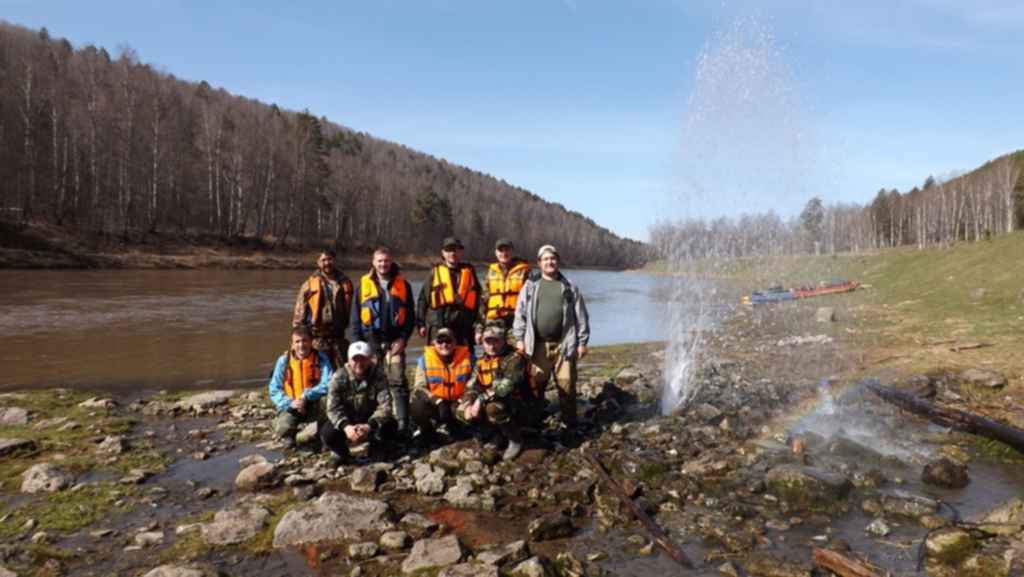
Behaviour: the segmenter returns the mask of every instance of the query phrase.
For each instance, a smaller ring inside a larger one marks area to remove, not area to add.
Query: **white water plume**
[[[754,237],[758,254],[775,254],[770,227],[782,225],[778,217],[739,218],[740,229],[747,233],[745,240],[718,233],[731,225],[722,219],[704,221],[717,216],[733,217],[777,210],[791,212],[810,197],[805,184],[810,161],[806,154],[805,133],[800,124],[800,108],[791,73],[773,37],[765,27],[750,18],[736,22],[707,45],[697,59],[692,93],[683,119],[681,152],[677,167],[677,185],[671,214],[677,215],[678,220],[666,223],[677,232],[667,244],[667,262],[675,284],[668,312],[670,323],[669,342],[665,357],[662,413],[667,414],[684,409],[698,392],[697,365],[707,329],[717,322],[712,313],[721,310],[721,302],[717,302],[714,281],[726,259],[737,255],[736,242],[750,243],[750,233],[764,229],[764,234]],[[707,246],[707,239],[712,239],[718,246]]]

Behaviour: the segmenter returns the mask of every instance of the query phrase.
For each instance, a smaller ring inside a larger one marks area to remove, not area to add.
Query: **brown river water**
[[[0,271],[0,361],[6,369],[0,379],[0,391],[32,387],[75,387],[109,389],[197,388],[257,387],[265,383],[275,358],[285,350],[296,291],[309,272],[299,271],[158,270]],[[641,273],[573,270],[565,274],[581,287],[590,311],[594,345],[652,341],[666,337],[665,304],[662,298],[668,279]],[[407,274],[416,291],[425,271],[411,271]],[[355,280],[366,271],[346,271]],[[414,356],[422,343],[412,342]]]

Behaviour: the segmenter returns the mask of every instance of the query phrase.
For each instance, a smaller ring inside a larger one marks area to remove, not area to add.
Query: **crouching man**
[[[316,420],[319,429],[325,419],[321,400],[327,391],[329,382],[332,376],[332,367],[328,354],[312,349],[312,332],[305,326],[298,326],[291,331],[291,348],[278,358],[269,383],[269,395],[278,412],[274,425],[276,435],[288,449],[296,446],[296,435],[300,425]]]
[[[397,424],[393,417],[391,395],[387,376],[382,368],[374,362],[374,353],[367,342],[357,341],[348,346],[347,354],[348,361],[335,373],[328,386],[326,406],[327,419],[321,428],[321,440],[332,452],[331,462],[336,466],[350,461],[350,447],[368,441],[371,456],[380,451],[382,443],[394,440],[397,434]]]
[[[514,460],[522,451],[522,440],[519,427],[515,419],[520,408],[523,395],[528,393],[526,360],[507,345],[505,329],[499,324],[489,324],[482,333],[484,356],[477,361],[472,377],[460,405],[460,414],[466,422],[482,427],[492,426],[497,428],[509,444],[503,454],[503,460]]]
[[[418,361],[410,409],[411,415],[420,432],[418,441],[422,447],[433,444],[437,441],[436,426],[445,425],[449,434],[461,434],[461,424],[456,418],[456,408],[465,391],[472,374],[474,361],[472,350],[466,345],[457,345],[453,330],[442,327],[434,332],[432,345],[425,347],[423,356]]]

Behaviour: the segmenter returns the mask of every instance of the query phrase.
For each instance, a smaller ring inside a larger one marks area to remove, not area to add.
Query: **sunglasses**
[[[453,340],[449,338],[439,338],[435,340],[435,344],[440,344],[449,345],[453,343]]]

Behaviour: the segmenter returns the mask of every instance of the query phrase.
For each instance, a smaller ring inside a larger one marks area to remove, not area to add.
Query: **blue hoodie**
[[[290,352],[280,356],[276,362],[269,384],[270,399],[280,413],[286,410],[291,406],[292,399],[288,397],[284,390],[284,377]],[[324,352],[314,351],[319,355],[320,361],[321,377],[318,385],[303,392],[303,398],[308,402],[316,402],[327,393],[329,382],[333,374],[333,368],[328,356]]]

